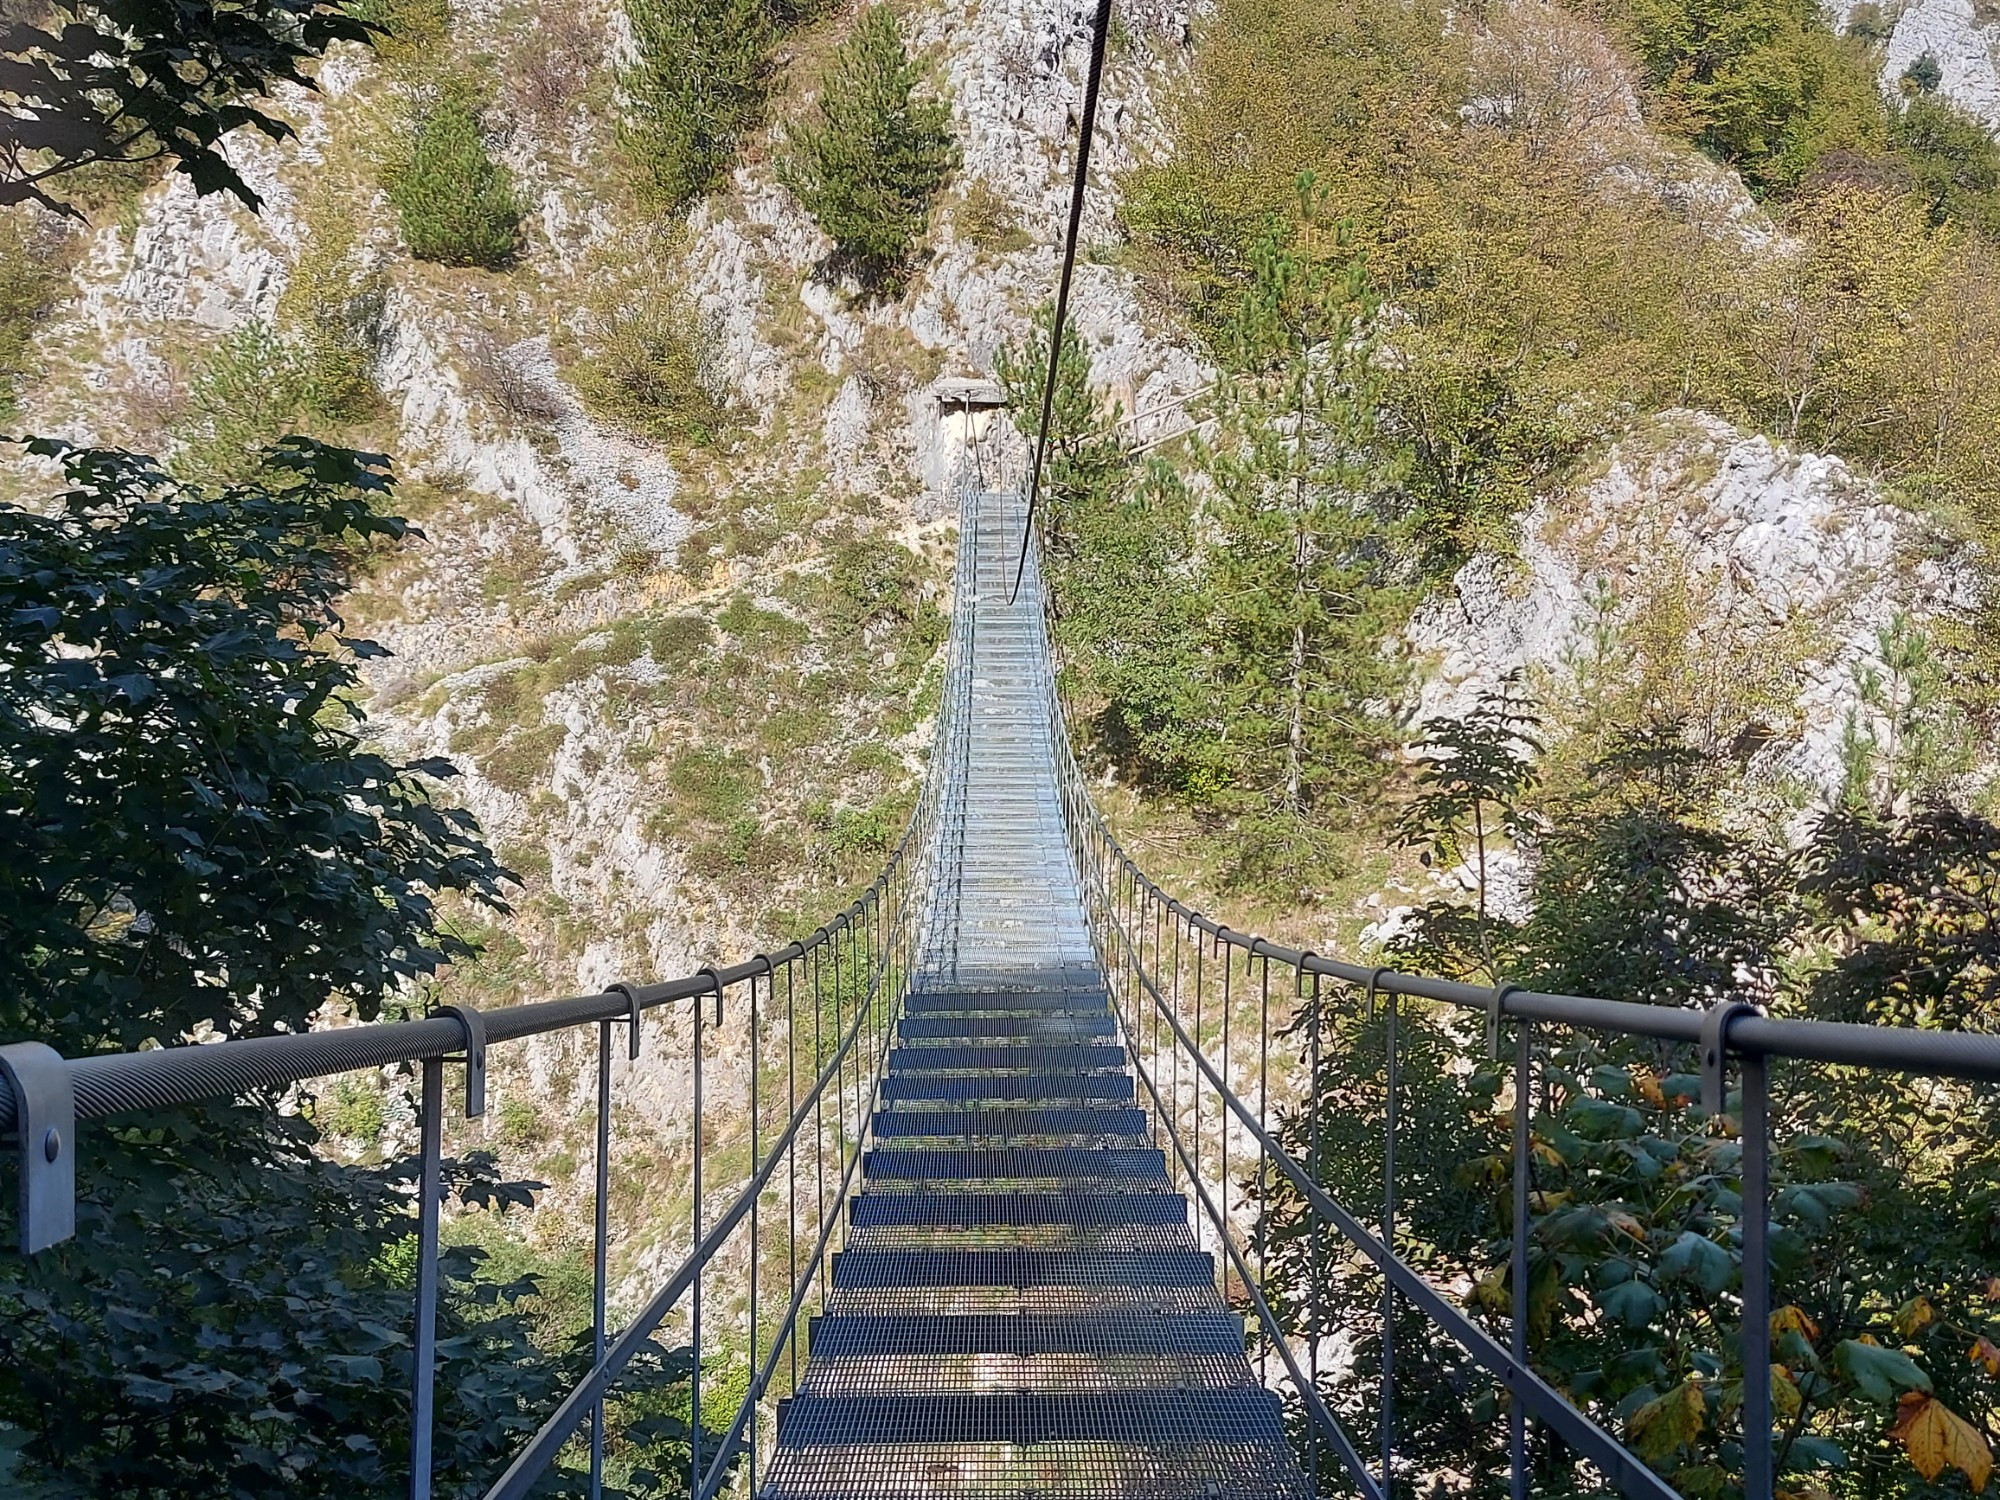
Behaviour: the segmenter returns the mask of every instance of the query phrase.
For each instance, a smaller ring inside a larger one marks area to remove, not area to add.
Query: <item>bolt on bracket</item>
[[[19,1162],[19,1229],[21,1254],[33,1254],[75,1236],[75,1124],[73,1084],[66,1059],[43,1043],[28,1042],[0,1046],[0,1076],[4,1076],[14,1095]]]

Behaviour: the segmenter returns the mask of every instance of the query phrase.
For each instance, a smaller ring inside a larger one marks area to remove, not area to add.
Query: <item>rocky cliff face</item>
[[[501,1002],[732,958],[817,921],[843,876],[802,809],[891,805],[915,783],[928,736],[924,676],[900,669],[895,641],[827,604],[826,586],[858,546],[898,560],[900,590],[938,600],[949,563],[954,430],[941,417],[934,380],[982,373],[1052,290],[1091,14],[1082,0],[921,7],[909,31],[953,105],[965,169],[938,213],[932,255],[900,300],[866,303],[817,274],[829,245],[776,180],[766,139],[679,235],[648,218],[619,187],[608,99],[622,21],[607,7],[461,5],[451,48],[498,59],[497,152],[518,175],[532,206],[522,261],[505,273],[448,272],[407,258],[372,162],[408,91],[389,62],[344,54],[287,104],[301,138],[283,148],[243,139],[236,155],[268,208],[257,218],[170,180],[145,193],[130,221],[96,229],[66,310],[45,329],[22,427],[145,448],[175,442],[192,372],[223,334],[284,316],[286,289],[313,246],[342,233],[383,288],[372,372],[384,405],[360,435],[393,452],[428,540],[385,567],[352,602],[357,622],[396,652],[373,672],[375,723],[396,750],[453,755],[468,772],[454,787],[525,880],[516,915],[497,927],[519,958],[464,977]],[[1416,714],[1458,711],[1510,669],[1530,668],[1559,691],[1592,641],[1680,602],[1701,671],[1759,664],[1763,726],[1752,767],[1773,789],[1829,786],[1856,669],[1891,611],[1955,608],[1966,583],[1922,558],[1924,531],[1840,462],[1787,450],[1696,413],[1641,423],[1572,489],[1540,497],[1509,555],[1478,558],[1411,625],[1411,644],[1432,666]],[[603,305],[663,283],[686,288],[708,325],[737,410],[729,436],[707,449],[669,448],[590,414],[575,391],[570,349]],[[1099,380],[1147,439],[1181,422],[1172,406],[1207,380],[1192,347],[1148,315],[1128,274],[1084,257],[1073,304]],[[1118,174],[1156,148],[1190,22],[1183,0],[1120,7],[1124,27],[1103,99],[1087,240],[1110,240]],[[1771,252],[1770,226],[1730,174],[1648,139],[1627,82],[1608,53],[1577,76],[1601,115],[1606,183],[1682,200],[1754,254]],[[2000,122],[1993,24],[1971,0],[1915,0],[1898,17],[1888,67],[1937,54],[1949,93]],[[686,1115],[685,1054],[663,1036],[619,1087],[641,1121],[665,1128]],[[513,1080],[559,1122],[582,1108],[584,1061],[551,1043],[528,1052]],[[719,754],[749,788],[721,831],[704,825],[676,768]],[[714,1087],[727,1096],[745,1065],[740,1036],[724,1040]]]
[[[1707,704],[1739,739],[1747,782],[1780,799],[1818,801],[1838,790],[1844,771],[1840,748],[1859,672],[1881,666],[1879,633],[1899,611],[1921,621],[1960,611],[1973,603],[1975,583],[1964,567],[1939,556],[1938,541],[1922,521],[1891,504],[1839,459],[1795,451],[1697,412],[1668,412],[1621,438],[1574,493],[1541,498],[1520,520],[1517,552],[1478,556],[1459,571],[1449,594],[1430,601],[1411,622],[1411,643],[1433,664],[1419,699],[1419,716],[1462,714],[1510,673],[1522,674],[1555,702],[1587,685],[1598,655],[1634,652],[1649,620],[1664,623],[1676,635],[1691,705]]]
[[[1884,57],[1882,76],[1885,87],[1893,89],[1918,60],[1929,55],[1940,67],[1939,91],[2000,131],[2000,11],[1984,0],[1905,0],[1871,7],[1892,25]],[[1848,0],[1828,6],[1828,12],[1842,25],[1850,24],[1860,6]]]

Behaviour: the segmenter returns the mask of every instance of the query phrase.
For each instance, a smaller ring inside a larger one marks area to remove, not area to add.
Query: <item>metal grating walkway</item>
[[[881,1500],[902,1496],[1290,1500],[1309,1491],[1286,1442],[1279,1399],[1259,1385],[1244,1354],[1243,1325],[1218,1295],[1213,1258],[1199,1249],[1147,1129],[1095,960],[1055,789],[1041,604],[1032,568],[1013,607],[1004,603],[1022,517],[1019,496],[988,494],[974,502],[960,541],[972,558],[971,708],[962,733],[938,752],[951,758],[931,908],[848,1222],[798,1393],[780,1405],[776,1451],[758,1492],[766,1500]]]

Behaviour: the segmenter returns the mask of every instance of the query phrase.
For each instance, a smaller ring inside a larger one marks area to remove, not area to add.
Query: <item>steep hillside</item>
[[[787,124],[808,114],[830,55],[855,24],[845,11],[800,22],[778,44],[769,107],[718,190],[683,214],[653,200],[626,144],[632,112],[617,79],[637,46],[619,8],[395,2],[368,12],[393,30],[376,54],[342,49],[318,73],[319,92],[282,95],[296,143],[232,137],[230,157],[265,204],[258,215],[176,178],[113,182],[87,228],[69,233],[31,210],[10,217],[36,253],[9,326],[26,330],[13,428],[157,452],[189,475],[238,472],[253,447],[295,429],[389,453],[400,480],[394,503],[425,537],[374,560],[346,615],[392,654],[368,664],[371,731],[398,755],[447,754],[464,773],[444,791],[470,808],[517,879],[510,916],[466,911],[460,927],[486,949],[410,998],[498,1005],[734,960],[810,930],[872,875],[911,806],[936,704],[962,427],[940,417],[935,378],[984,372],[1050,288],[1089,14],[1017,3],[911,10],[906,31],[936,96],[949,100],[962,160],[902,294],[867,295],[826,268],[831,243],[776,177]],[[687,1242],[685,1016],[667,1017],[637,1064],[619,1063],[617,1264],[641,1279]],[[581,1211],[589,1193],[591,1061],[569,1040],[519,1050],[495,1078],[496,1109],[462,1131]],[[418,258],[397,194],[429,123],[457,107],[513,184],[513,243],[486,268]],[[1091,265],[1079,301],[1106,379],[1132,402],[1164,401],[1194,388],[1195,365],[1144,327],[1129,276]],[[1185,17],[1133,14],[1106,98],[1105,181],[1139,158]],[[320,1121],[357,1160],[390,1159],[415,1143],[408,1079],[344,1081],[320,1101]],[[574,1293],[575,1252],[561,1212],[537,1215],[532,1231],[563,1299]],[[746,1067],[745,1036],[734,1028],[712,1043],[710,1090],[726,1118]],[[33,498],[47,471],[13,462],[0,485]],[[1109,234],[1109,198],[1098,199],[1092,233]]]
[[[16,213],[0,310],[0,373],[21,372],[10,427],[161,452],[185,473],[226,473],[277,434],[304,429],[389,453],[424,540],[376,559],[348,614],[393,653],[368,667],[373,732],[399,753],[447,753],[466,773],[452,785],[519,878],[511,916],[465,920],[488,954],[439,978],[433,992],[497,1003],[737,957],[809,928],[874,868],[909,806],[929,741],[963,428],[939,407],[938,378],[993,374],[1050,293],[1090,12],[1012,0],[899,8],[928,91],[949,103],[959,159],[903,284],[864,292],[779,169],[854,15],[789,13],[771,45],[767,99],[711,192],[663,204],[632,134],[640,30],[619,6],[379,0],[389,40],[329,58],[315,92],[284,95],[296,143],[232,138],[232,158],[265,202],[258,216],[175,179],[105,183],[85,231]],[[1518,668],[1565,734],[1590,704],[1683,712],[1779,822],[1833,794],[1900,618],[1948,645],[1964,715],[1990,711],[1980,541],[1992,540],[2000,323],[1977,142],[1909,138],[1911,98],[1951,99],[1994,123],[1993,18],[1971,0],[1849,7],[1822,33],[1779,4],[1801,45],[1842,61],[1785,142],[1731,136],[1615,7],[1522,0],[1452,10],[1395,0],[1332,7],[1225,0],[1200,16],[1170,2],[1121,8],[1075,304],[1094,440],[1117,456],[1116,536],[1176,532],[1183,563],[1228,523],[1204,433],[1257,254],[1298,249],[1362,276],[1369,294],[1402,556],[1349,656],[1375,778],[1352,810],[1311,825],[1326,850],[1311,900],[1251,879],[1200,835],[1241,826],[1246,804],[1219,794],[1213,700],[1183,725],[1179,781],[1146,774],[1107,739],[1105,795],[1151,862],[1227,915],[1331,950],[1383,932],[1383,918],[1461,877],[1420,873],[1393,830],[1408,747],[1429,715],[1462,711]],[[513,1106],[479,1129],[570,1198],[588,1180],[583,1059],[550,1043],[497,1085]],[[673,1174],[689,1084],[682,1051],[658,1045],[623,1089],[651,1172]],[[408,1144],[408,1105],[395,1084],[344,1092],[326,1119],[358,1157]],[[685,1236],[682,1202],[629,1203],[620,1252],[643,1268]],[[1102,599],[1149,623],[1191,576],[1170,570]],[[1071,637],[1080,717],[1103,710],[1087,643]],[[460,195],[458,238],[437,242],[437,193]],[[1975,796],[1988,767],[1956,762],[1938,771]],[[1137,449],[1182,481],[1138,488]],[[47,474],[14,464],[6,492],[33,496]],[[1203,650],[1164,665],[1198,683]]]

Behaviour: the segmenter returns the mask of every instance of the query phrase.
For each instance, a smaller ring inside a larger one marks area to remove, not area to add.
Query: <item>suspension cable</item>
[[[1036,442],[1032,457],[1023,532],[1017,565],[1007,602],[1011,607],[1018,594],[1033,533],[1034,515],[1048,438],[1074,266],[1079,240],[1095,120],[1112,9],[1111,0],[1098,0],[1096,9],[1066,236],[1064,244]]]

